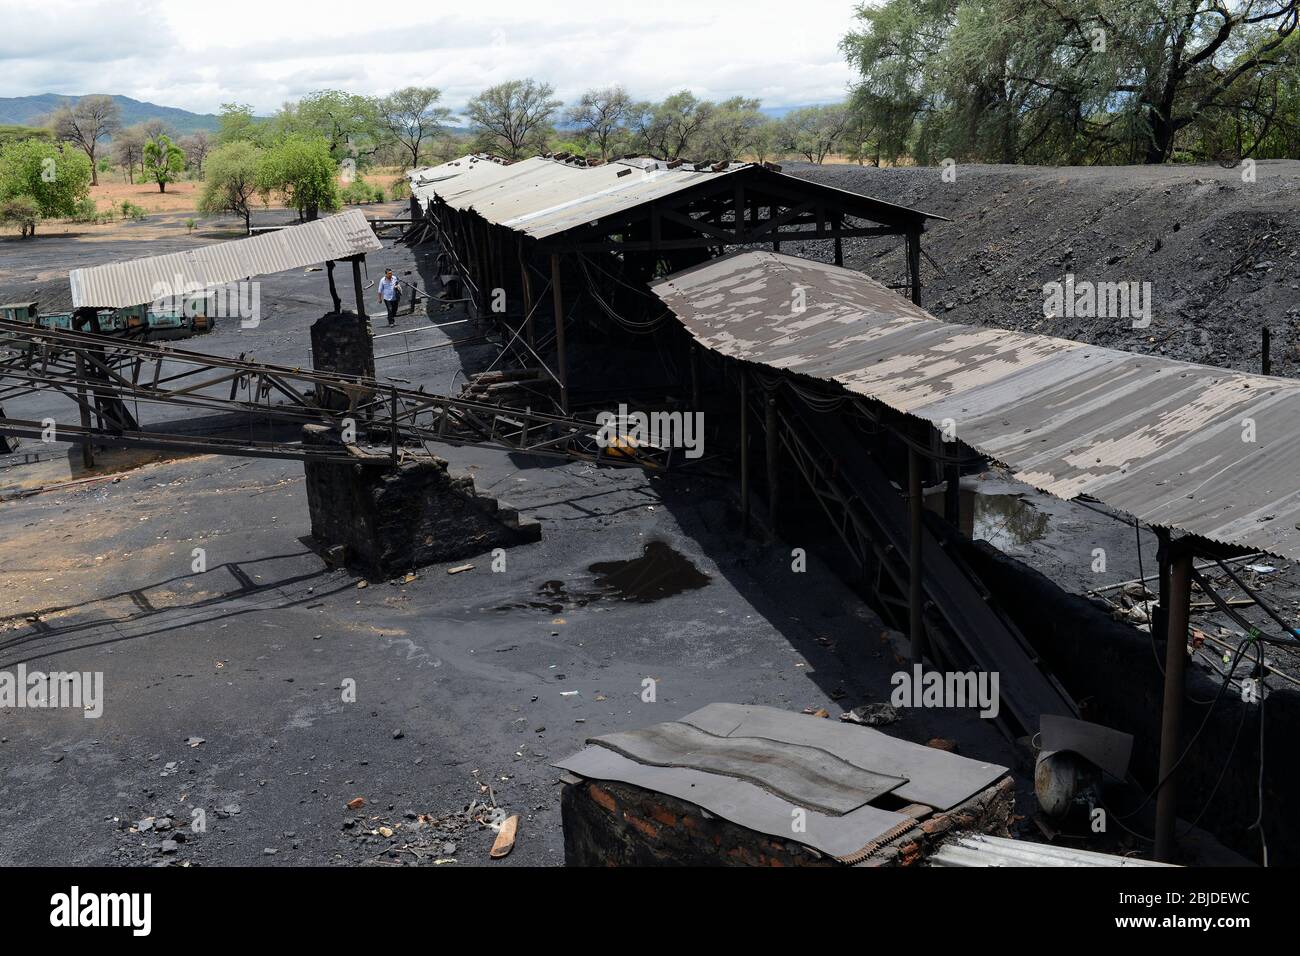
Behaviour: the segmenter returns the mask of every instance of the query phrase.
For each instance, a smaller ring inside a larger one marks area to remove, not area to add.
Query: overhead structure
[[[1300,559],[1300,444],[1294,425],[1300,418],[1300,383],[1098,347],[1064,339],[942,322],[860,273],[765,250],[730,254],[657,282],[653,289],[702,346],[732,358],[830,382],[954,434],[959,441],[1011,467],[1019,480],[1066,500],[1086,495],[1156,526],[1187,532],[1208,540]]]
[[[843,263],[843,239],[873,237],[901,239],[906,275],[896,286],[920,303],[921,236],[927,221],[940,217],[784,174],[772,164],[691,163],[636,157],[595,165],[561,155],[509,163],[481,154],[410,172],[413,225],[409,241],[437,240],[443,278],[462,281],[471,310],[508,326],[512,347],[526,364],[542,364],[544,354],[552,354],[561,409],[568,410],[570,385],[566,362],[565,328],[582,315],[577,307],[580,296],[596,324],[620,327],[633,334],[647,334],[659,327],[662,310],[646,288],[656,276],[688,268],[734,247],[820,241],[833,247],[833,261]],[[536,313],[549,314],[554,335],[536,326]]]
[[[257,276],[343,259],[352,259],[383,248],[362,211],[354,209],[326,218],[238,240],[221,242],[175,253],[71,270],[69,277],[74,308],[126,308],[152,302],[161,297],[195,293]]]

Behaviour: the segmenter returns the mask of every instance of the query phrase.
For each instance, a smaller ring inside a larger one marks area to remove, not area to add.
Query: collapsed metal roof
[[[118,308],[142,305],[167,296],[221,286],[253,276],[275,273],[383,249],[361,210],[354,209],[323,219],[243,239],[222,242],[182,252],[124,261],[71,271],[69,277],[74,307]]]
[[[542,240],[713,180],[738,173],[778,177],[802,191],[832,197],[899,218],[922,220],[940,217],[775,172],[756,164],[736,163],[708,165],[666,162],[649,158],[618,160],[592,167],[540,156],[508,164],[487,156],[471,155],[439,165],[412,171],[408,175],[413,195],[423,204],[436,197],[459,211],[471,209],[490,223]]]
[[[850,391],[942,427],[949,421],[959,440],[1013,469],[1019,480],[1064,499],[1087,495],[1152,524],[1300,560],[1300,383],[1098,347],[1065,339],[945,323],[866,276],[847,269],[772,252],[752,251],[729,255],[668,277],[653,288],[701,344],[726,356],[841,384]]]
[[[1007,773],[1007,768],[894,738],[871,728],[845,725],[763,706],[714,703],[678,719],[638,730],[589,738],[584,748],[554,765],[585,778],[622,782],[681,799],[749,829],[802,843],[843,860],[861,860],[871,848],[916,824],[919,817],[871,805],[885,795],[927,811],[946,811],[995,783]],[[790,824],[794,810],[804,810],[807,828],[792,835]]]

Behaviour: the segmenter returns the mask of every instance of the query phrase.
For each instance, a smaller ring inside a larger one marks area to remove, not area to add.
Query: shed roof
[[[436,197],[457,210],[473,210],[489,222],[538,239],[549,238],[697,186],[736,174],[767,178],[806,195],[824,196],[829,202],[857,206],[864,214],[919,222],[937,216],[789,176],[755,164],[731,163],[718,170],[711,166],[698,171],[693,164],[675,165],[649,158],[619,160],[596,166],[585,166],[537,156],[510,164],[474,154],[436,166],[415,170],[408,174],[414,196],[423,203]]]
[[[247,238],[208,245],[181,252],[130,260],[70,271],[73,307],[119,308],[145,304],[166,296],[220,286],[254,276],[274,273],[383,249],[361,210],[353,209],[327,218]]]
[[[666,278],[653,288],[701,344],[723,355],[829,381],[942,428],[950,420],[958,439],[1012,468],[1025,483],[1068,500],[1086,494],[1153,525],[1180,529],[1208,539],[1300,558],[1300,382],[1118,351],[1060,338],[944,323],[868,277],[847,269],[764,250],[731,254]],[[802,313],[791,307],[802,298]]]

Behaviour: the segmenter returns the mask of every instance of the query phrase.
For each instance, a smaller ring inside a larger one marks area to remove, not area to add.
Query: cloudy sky
[[[639,98],[659,98],[684,86],[702,97],[757,96],[769,107],[838,101],[851,77],[836,44],[852,25],[856,0],[585,0],[491,0],[386,4],[336,0],[3,0],[0,10],[0,95],[114,93],[200,112],[215,112],[223,102],[246,102],[263,114],[309,91],[328,87],[377,94],[410,84],[438,86],[447,104],[457,108],[481,88],[508,79],[529,76],[550,81],[567,100],[587,88],[620,82]]]

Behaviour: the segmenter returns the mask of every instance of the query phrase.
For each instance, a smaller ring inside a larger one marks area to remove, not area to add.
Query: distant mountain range
[[[112,95],[112,99],[120,106],[122,125],[129,126],[151,119],[159,119],[171,126],[179,135],[187,135],[201,130],[214,131],[218,128],[218,117],[213,114],[198,114],[179,108],[162,106],[120,95]],[[0,125],[40,125],[43,119],[66,100],[75,101],[81,97],[46,93],[19,97],[0,97]]]

